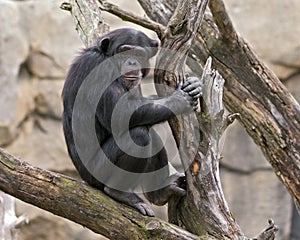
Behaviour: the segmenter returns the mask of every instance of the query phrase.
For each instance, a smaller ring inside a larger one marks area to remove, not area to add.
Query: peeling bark
[[[194,72],[199,72],[200,66],[204,64],[209,55],[213,58],[214,68],[216,68],[226,80],[224,87],[224,99],[226,108],[231,112],[235,112],[241,114],[239,120],[256,143],[260,148],[272,166],[276,174],[288,190],[294,200],[299,212],[300,212],[300,107],[298,103],[276,76],[257,56],[254,51],[249,45],[235,30],[227,13],[222,0],[211,0],[209,6],[213,14],[213,19],[208,15],[205,16],[203,23],[193,44],[191,52],[191,57],[200,63],[197,65],[188,65]],[[167,13],[172,13],[177,5],[178,1],[148,0],[150,1],[139,0],[147,14],[154,21],[156,21],[166,26],[171,16]],[[152,14],[155,10],[156,14]]]

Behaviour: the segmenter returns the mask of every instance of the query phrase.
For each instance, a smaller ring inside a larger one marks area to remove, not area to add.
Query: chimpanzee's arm
[[[138,103],[141,106],[135,110],[130,119],[130,125],[129,123],[130,129],[137,126],[148,125],[153,125],[157,123],[165,121],[176,115],[188,112],[192,110],[195,102],[191,96],[187,93],[181,90],[177,90],[171,95],[167,97],[163,98],[158,97],[153,100],[148,98],[141,100],[143,102],[139,102],[137,100],[133,100],[128,102],[128,106],[132,107]]]
[[[169,96],[164,98],[160,98],[156,96],[151,96],[150,98],[144,99],[144,103],[132,114],[129,124],[129,127],[132,128],[138,126],[147,125],[151,125],[168,120],[173,116],[187,112],[197,108],[198,99],[202,94],[202,84],[197,77],[188,77],[187,81],[183,85],[179,84],[178,88],[173,94]],[[135,104],[133,102],[128,104]]]
[[[138,126],[153,125],[167,120],[176,115],[188,112],[197,107],[198,98],[201,94],[201,85],[198,80],[196,81],[189,81],[184,86],[180,86],[174,93],[169,96],[163,98],[155,96],[144,98],[139,95],[131,94],[129,93],[124,95],[124,98],[118,95],[119,89],[111,87],[108,90],[102,97],[98,105],[96,115],[100,123],[108,130],[112,127],[117,127],[119,132],[121,132],[129,128],[133,128]]]

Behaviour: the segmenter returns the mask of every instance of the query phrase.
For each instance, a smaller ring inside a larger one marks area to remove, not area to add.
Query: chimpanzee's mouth
[[[123,77],[125,80],[134,81],[138,80],[142,78],[142,72],[139,70],[133,70],[128,72],[127,71],[124,75],[123,73]]]

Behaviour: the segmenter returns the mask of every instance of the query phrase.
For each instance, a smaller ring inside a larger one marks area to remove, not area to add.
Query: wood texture
[[[176,226],[158,219],[143,216],[135,210],[116,202],[98,190],[91,187],[80,181],[55,173],[37,168],[12,156],[0,148],[0,190],[5,192],[21,200],[80,224],[88,228],[113,240],[157,239],[179,239],[194,240],[200,238]]]
[[[254,51],[249,45],[235,30],[227,13],[222,0],[212,0],[209,6],[213,14],[213,19],[207,14],[197,35],[197,39],[193,44],[191,55],[195,60],[199,62],[199,65],[189,65],[195,72],[199,72],[200,65],[204,65],[206,60],[210,55],[213,59],[213,67],[218,70],[226,81],[224,88],[224,95],[225,107],[233,113],[240,113],[239,121],[241,122],[249,134],[260,148],[272,166],[275,173],[289,191],[300,213],[300,108],[298,103],[276,76],[257,56]],[[172,15],[167,15],[173,12],[179,1],[148,0],[150,1],[139,0],[147,14],[154,21],[156,21],[165,26]],[[156,14],[153,13],[155,9]]]

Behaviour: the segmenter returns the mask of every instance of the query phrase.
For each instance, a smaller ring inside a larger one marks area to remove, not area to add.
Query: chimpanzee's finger
[[[187,81],[183,83],[181,87],[182,90],[187,87],[187,86],[191,84],[191,82]]]
[[[181,90],[183,86],[183,82],[181,81],[180,81],[177,86],[176,90]]]
[[[191,83],[198,81],[200,81],[198,77],[192,76],[190,78],[189,74],[186,74],[186,78],[184,79],[186,79],[185,83],[188,83],[186,84]]]
[[[191,84],[196,83],[194,82],[199,82],[199,79],[196,77],[187,77],[189,78],[185,78],[187,79],[185,83],[183,84],[182,88],[184,88]]]
[[[192,105],[193,110],[197,110],[198,108],[198,101],[194,101],[196,102],[193,102],[193,107]]]
[[[203,85],[199,82],[193,82],[195,83],[190,83],[188,86],[184,87],[182,87],[182,90],[186,92],[189,92],[194,90],[198,88],[201,88],[202,86]]]
[[[193,97],[193,99],[199,99],[202,95],[202,93],[200,93],[191,97]]]
[[[192,83],[201,81],[199,79],[199,78],[193,76],[188,78],[187,77],[187,82],[191,82]]]
[[[193,90],[188,92],[190,96],[194,97],[192,98],[197,98],[201,96],[202,94],[202,88],[200,87],[198,87]]]

